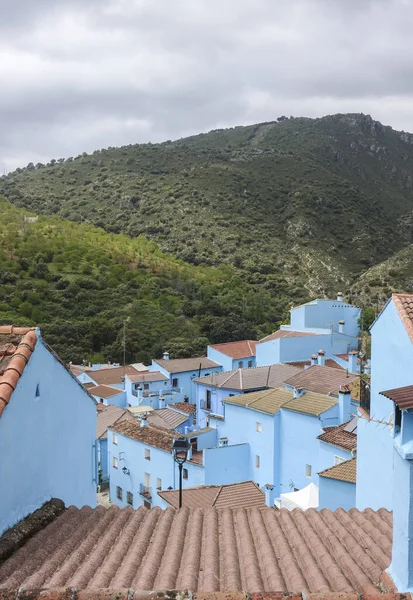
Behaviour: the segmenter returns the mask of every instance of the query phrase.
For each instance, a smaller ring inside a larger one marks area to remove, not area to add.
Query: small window
[[[114,445],[118,445],[118,438],[117,434],[114,433],[113,436],[113,443]]]
[[[188,469],[184,468],[183,469],[183,479],[189,480],[188,479]]]
[[[147,460],[151,460],[150,451],[150,449],[145,449],[145,459]]]
[[[339,464],[340,464],[345,461],[345,459],[339,456],[335,455],[334,458],[334,464],[335,466]]]
[[[312,469],[311,465],[306,464],[305,467],[305,476],[310,478],[311,477]]]
[[[249,360],[247,364],[248,364],[248,368],[252,368],[253,364],[253,361],[251,360]]]
[[[123,491],[121,487],[119,486],[117,486],[116,489],[116,495],[117,499],[122,500],[123,498]]]
[[[161,489],[162,491],[162,480],[161,478],[157,478],[156,483],[156,489],[160,491]]]
[[[262,431],[262,424],[260,422],[256,422],[256,431],[261,433]]]
[[[144,390],[149,390],[149,383],[144,383]]]
[[[229,397],[233,397],[235,395],[231,393],[230,395],[229,393]]]
[[[260,457],[261,456],[257,455],[255,457],[255,468],[260,468]]]
[[[133,506],[133,493],[129,492],[127,492],[127,500],[126,500],[128,505]]]
[[[239,369],[243,368],[243,361],[239,361],[238,363],[238,367]]]
[[[173,378],[172,381],[172,387],[178,387],[179,380],[177,379],[179,378]]]
[[[118,468],[118,459],[117,457],[113,457],[112,462],[113,468]]]

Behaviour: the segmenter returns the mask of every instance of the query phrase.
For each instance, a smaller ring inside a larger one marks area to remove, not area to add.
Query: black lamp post
[[[178,464],[179,468],[179,508],[183,507],[182,506],[182,477],[183,465],[187,459],[188,452],[191,446],[187,438],[181,437],[174,440],[173,447],[174,461]]]

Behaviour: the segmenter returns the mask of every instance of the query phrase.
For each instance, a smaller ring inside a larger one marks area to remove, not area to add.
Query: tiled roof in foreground
[[[257,484],[251,481],[237,483],[226,485],[198,486],[193,488],[185,488],[182,492],[182,506],[191,509],[202,508],[204,509],[212,507],[219,508],[236,508],[265,507],[265,494],[260,489]],[[176,509],[179,505],[179,490],[166,490],[158,493],[159,496]]]
[[[386,397],[394,402],[399,408],[404,410],[413,408],[413,385],[408,385],[410,386],[406,386],[385,391],[380,392],[380,394]]]
[[[233,592],[243,590],[250,593],[268,591],[330,594],[334,592],[372,594],[377,595],[392,584],[381,575],[391,562],[392,518],[388,511],[328,510],[289,511],[266,508],[234,509],[176,509],[112,508],[69,508],[35,534],[19,549],[12,548],[12,554],[0,565],[0,590],[28,590],[72,588],[92,593],[100,588],[102,598],[108,593],[129,588],[136,591],[151,590],[189,590],[193,592]]]

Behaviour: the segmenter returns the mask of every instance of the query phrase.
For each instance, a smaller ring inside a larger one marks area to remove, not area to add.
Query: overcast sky
[[[298,116],[320,116],[337,112],[364,112],[397,129],[413,131],[413,35],[413,0],[12,0],[0,0],[0,173],[28,163],[70,156],[104,147],[140,142],[174,139],[214,128],[272,120],[283,114]]]

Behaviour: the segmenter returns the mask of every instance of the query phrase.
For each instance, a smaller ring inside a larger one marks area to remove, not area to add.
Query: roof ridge
[[[413,295],[407,294],[393,294],[392,299],[394,302],[397,311],[401,320],[412,343],[413,343],[413,325],[411,316],[409,316],[405,307],[401,301],[401,297],[413,297]]]
[[[222,484],[219,488],[219,489],[212,503],[212,507],[216,505],[215,504],[218,499],[218,498],[222,491],[223,487],[223,485]]]

